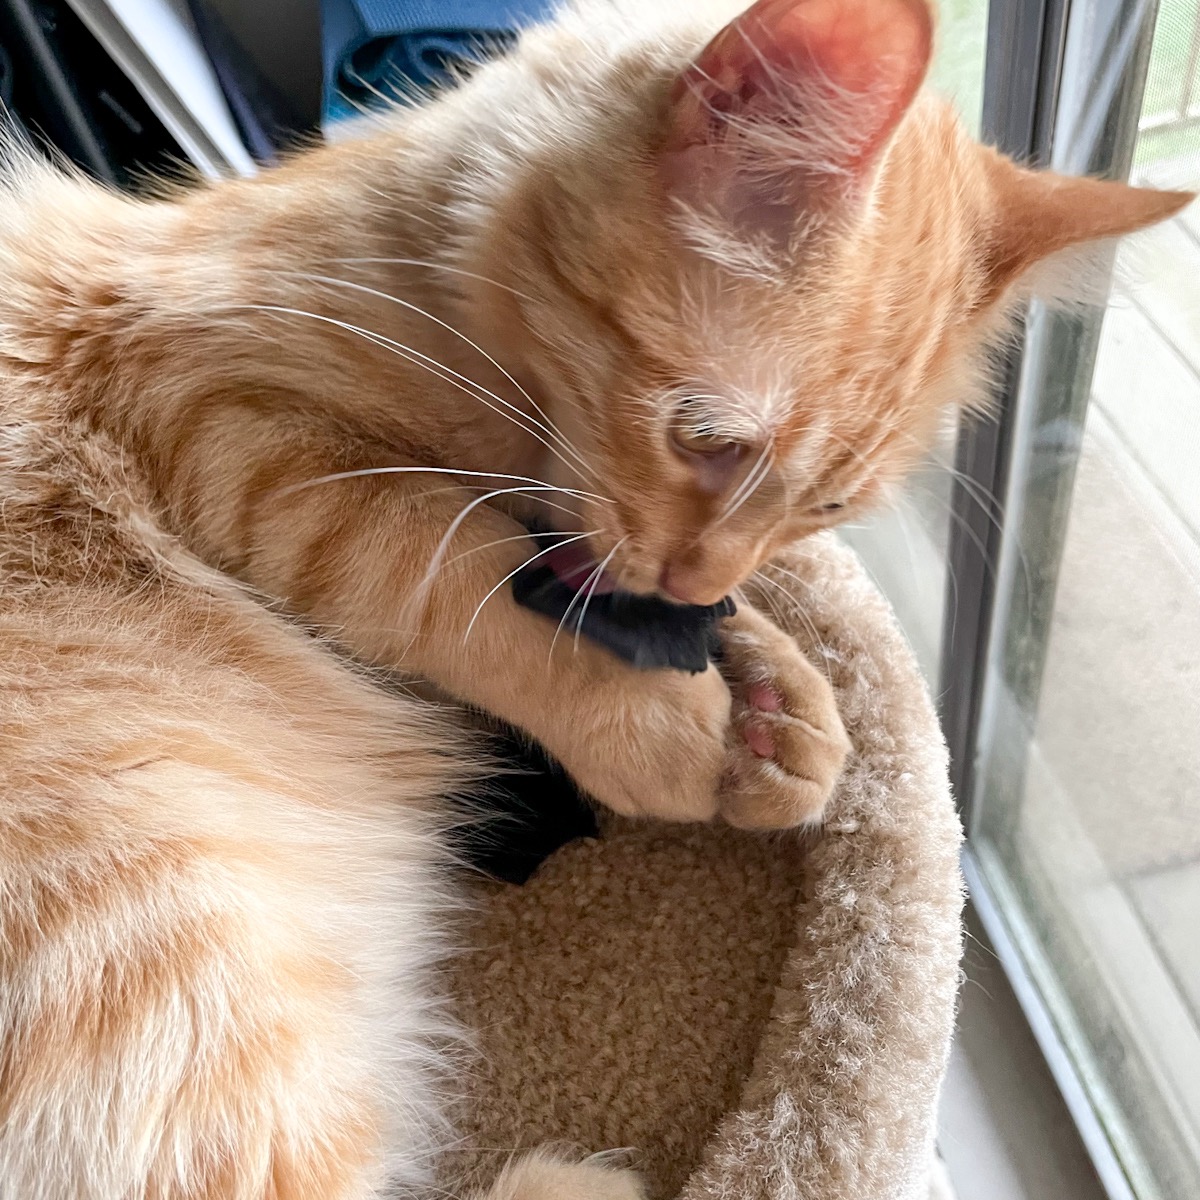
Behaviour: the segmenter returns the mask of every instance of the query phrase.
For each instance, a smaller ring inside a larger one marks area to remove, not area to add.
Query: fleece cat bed
[[[829,536],[807,542],[774,571],[775,584],[748,590],[831,676],[855,748],[819,833],[762,836],[722,827],[674,827],[604,818],[602,837],[564,845],[523,887],[483,884],[452,979],[456,1003],[479,1046],[462,1119],[464,1142],[448,1183],[457,1194],[488,1183],[512,1153],[550,1142],[589,1151],[621,1148],[643,1175],[651,1200],[924,1200],[929,1194],[936,1103],[951,1036],[961,943],[960,827],[950,798],[945,747],[917,665],[889,610],[850,551]]]

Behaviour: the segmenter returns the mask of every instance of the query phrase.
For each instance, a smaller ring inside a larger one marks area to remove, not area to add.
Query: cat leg
[[[345,478],[319,486],[298,486],[323,474],[344,452],[337,442],[315,448],[307,458],[282,445],[270,421],[256,436],[248,419],[237,444],[221,443],[222,472],[196,475],[206,488],[193,505],[207,523],[197,534],[209,557],[237,563],[245,580],[334,632],[352,652],[366,660],[406,671],[530,734],[564,765],[581,789],[620,813],[680,820],[710,820],[715,814],[730,714],[730,691],[715,668],[693,676],[674,671],[639,672],[605,650],[515,603],[507,580],[539,549],[517,522],[482,501],[507,481],[483,479],[490,487],[465,487],[462,477],[426,471]],[[277,490],[254,494],[264,478]],[[277,488],[290,484],[296,488],[281,501]],[[243,478],[250,495],[228,481]],[[215,453],[215,448],[195,447],[196,454]]]
[[[546,1152],[535,1152],[510,1163],[480,1200],[644,1200],[645,1193],[639,1178],[635,1172],[608,1165],[595,1158],[572,1162]]]
[[[428,899],[379,885],[379,912],[360,902],[371,889],[361,878],[379,869],[361,829],[346,828],[347,844],[335,850],[336,822],[268,824],[288,800],[249,780],[241,784],[172,761],[140,769],[116,797],[140,807],[162,801],[191,805],[215,818],[182,830],[140,836],[132,829],[123,848],[75,847],[69,864],[49,861],[3,872],[8,891],[0,928],[5,943],[1,1175],[14,1196],[45,1200],[69,1197],[240,1200],[366,1200],[382,1181],[382,1144],[392,1139],[399,1166],[420,1179],[438,1114],[427,1076],[431,1047],[415,1039],[439,1030],[426,996],[414,996],[412,976],[399,981],[395,994],[363,994],[400,972],[369,964],[360,944],[365,937],[395,938],[422,918]],[[415,927],[412,947],[396,956],[419,968],[428,932]],[[238,820],[238,810],[257,810],[264,821],[254,832]],[[338,888],[335,875],[359,876],[356,886]],[[86,837],[79,828],[66,828],[59,837]],[[401,1103],[406,1125],[396,1128]]]

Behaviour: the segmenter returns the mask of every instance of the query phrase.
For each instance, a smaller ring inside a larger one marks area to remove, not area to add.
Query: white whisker
[[[761,570],[756,570],[753,577],[779,590],[791,605],[787,615],[797,617],[803,624],[818,651],[825,652],[828,648],[812,621],[804,611],[800,601],[784,586]],[[793,579],[803,586],[808,587],[808,582],[781,567],[771,564],[770,569]],[[823,672],[832,688],[833,682],[828,662],[822,662]],[[777,616],[776,620],[786,629],[787,622]]]
[[[415,622],[424,612],[424,608],[429,598],[429,590],[444,564],[442,560],[455,535],[473,511],[483,504],[501,495],[522,494],[544,490],[544,487],[516,487],[489,491],[467,503],[456,515],[435,548],[425,572],[414,588],[403,607],[400,616],[403,623]]]
[[[590,602],[600,581],[603,577],[605,569],[622,545],[628,538],[628,534],[619,540],[593,573],[590,590],[588,590],[576,625],[573,648],[574,653],[578,652],[580,636]],[[584,589],[586,589],[589,581],[585,581]]]
[[[731,498],[723,512],[713,526],[719,526],[728,520],[750,499],[769,473],[773,465],[772,455],[773,441],[768,437],[754,466]]]
[[[504,473],[467,470],[433,466],[384,466],[337,472],[280,488],[275,494],[284,495],[318,485],[354,478],[374,475],[419,473],[476,478],[487,480],[503,480],[535,485],[540,489],[593,500],[604,503],[612,503],[606,497],[572,488],[556,487],[536,478]]]
[[[277,305],[247,304],[229,307],[236,309],[270,312],[307,318],[334,326],[361,337],[419,366],[463,392],[506,419],[547,447],[567,468],[578,474],[583,474],[579,466],[569,460],[540,433],[536,421],[499,397],[493,397],[511,413],[493,405],[478,392],[493,396],[487,389],[427,355],[386,336],[342,320],[306,310]],[[518,416],[533,423],[533,428],[522,423]],[[588,468],[594,480],[598,477]],[[458,380],[465,380],[469,387]]]
[[[515,288],[487,276],[449,265],[430,260],[407,258],[369,257],[354,257],[328,260],[340,264],[354,265],[361,264],[396,265],[418,267],[442,271],[491,284],[533,304],[533,298]]]
[[[458,513],[443,535],[432,557],[425,576],[414,592],[414,598],[423,595],[436,575],[445,551],[464,522],[475,509],[492,499],[502,495],[537,491],[543,489],[531,487],[517,487],[519,488],[496,489],[472,500]]]
[[[583,587],[576,591],[575,595],[571,598],[557,627],[547,656],[547,665],[550,664],[558,639],[576,603],[586,587],[592,581],[593,577],[598,578],[601,568],[599,564],[585,580]],[[622,542],[627,539],[623,538]],[[618,546],[622,543],[618,542]],[[607,557],[611,558],[611,554]]]
[[[572,455],[586,472],[595,477],[595,471],[563,434],[523,386],[495,358],[472,339],[454,326],[415,304],[376,288],[335,277],[303,273],[294,273],[297,277],[328,285],[348,288],[398,305],[426,318],[460,339],[495,367],[517,390],[543,420],[542,424],[474,381],[468,381],[491,397],[541,428],[546,435],[555,437],[562,448]],[[451,368],[438,364],[455,375]],[[421,352],[406,347],[416,354]]]
[[[534,535],[528,531],[495,540],[471,548],[446,560],[443,566],[443,570],[449,567],[454,563],[473,554],[501,545],[531,539]],[[555,533],[565,537],[578,535],[583,536],[591,536],[577,531],[560,531],[556,530]]]
[[[595,534],[596,530],[591,533],[584,533],[576,535],[565,540],[558,541],[534,554],[505,576],[494,586],[487,593],[474,612],[469,622],[463,637],[463,643],[465,644],[477,619],[482,611],[488,600],[518,573],[531,563],[549,553],[558,546],[566,545],[583,540]]]

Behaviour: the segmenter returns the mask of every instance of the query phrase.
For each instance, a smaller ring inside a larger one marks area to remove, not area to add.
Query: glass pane
[[[1007,917],[1138,1197],[1193,1200],[1200,1195],[1200,206],[1125,245],[1116,256],[1110,304],[1104,313],[1063,318],[1035,310],[1030,322],[1000,578],[1000,605],[991,650],[971,834],[973,851]],[[1136,3],[1078,0],[1072,10],[1053,156],[1060,170],[1092,170],[1099,148],[1119,162],[1125,136],[1134,181],[1173,188],[1200,186],[1200,7],[1195,0],[1162,0],[1151,42]]]
[[[855,549],[891,601],[930,683],[937,680],[946,587],[946,552],[951,509],[951,477],[947,465],[953,462],[956,429],[949,425],[926,464],[910,480],[896,506],[860,526],[844,529],[844,537]],[[930,86],[954,103],[971,132],[977,135],[980,123],[988,0],[944,0],[939,6],[939,49],[931,70]]]

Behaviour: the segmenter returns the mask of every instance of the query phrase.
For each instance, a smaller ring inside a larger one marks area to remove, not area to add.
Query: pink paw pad
[[[762,758],[771,758],[775,756],[776,748],[774,739],[769,731],[753,724],[749,724],[743,727],[742,734],[747,745],[754,754]]]
[[[747,701],[750,707],[765,712],[779,712],[783,706],[783,699],[779,692],[769,683],[759,682],[750,685],[747,691]]]

